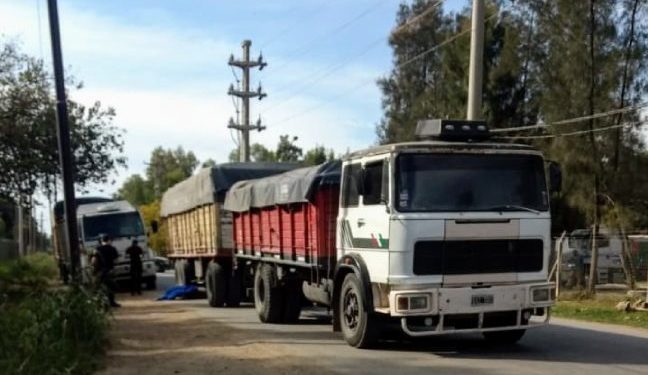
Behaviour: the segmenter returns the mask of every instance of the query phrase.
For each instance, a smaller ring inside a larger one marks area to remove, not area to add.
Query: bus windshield
[[[143,225],[139,214],[135,212],[128,213],[106,214],[107,215],[87,216],[83,217],[83,227],[85,240],[96,240],[100,235],[105,234],[113,238],[120,237],[130,237],[144,235],[144,230]]]
[[[396,206],[400,212],[423,212],[492,211],[528,211],[535,212],[548,210],[548,198],[542,157],[532,155],[463,154],[400,154],[397,160],[397,177]]]

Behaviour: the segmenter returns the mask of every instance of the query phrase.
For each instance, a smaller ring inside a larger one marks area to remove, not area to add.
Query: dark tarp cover
[[[274,176],[246,181],[241,181],[233,185],[226,195],[224,205],[225,210],[237,212],[247,211],[252,207],[263,207],[282,204],[305,202],[310,201],[319,187],[323,185],[340,184],[341,162],[337,161],[332,161],[316,166],[296,169]]]
[[[298,164],[288,163],[227,163],[208,168],[203,168],[196,174],[176,184],[164,193],[161,203],[161,216],[165,217],[169,215],[181,213],[203,205],[218,202],[222,202],[226,191],[234,184],[239,181],[259,178],[273,175],[297,168]]]

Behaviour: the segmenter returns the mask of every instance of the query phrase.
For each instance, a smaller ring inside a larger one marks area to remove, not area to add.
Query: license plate
[[[492,295],[474,295],[472,296],[471,305],[474,306],[485,305],[489,305],[494,303],[494,296]]]

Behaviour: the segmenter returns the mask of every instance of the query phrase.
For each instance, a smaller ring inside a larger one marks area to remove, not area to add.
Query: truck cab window
[[[343,176],[342,197],[341,207],[353,207],[358,205],[359,199],[359,193],[357,188],[360,176],[361,168],[360,164],[352,164],[344,167]]]
[[[366,165],[364,171],[363,205],[375,205],[385,203],[386,196],[385,191],[385,180],[383,177],[384,166],[384,161],[371,163]]]

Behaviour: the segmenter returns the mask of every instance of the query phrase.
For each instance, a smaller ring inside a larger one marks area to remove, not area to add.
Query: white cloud
[[[62,2],[60,11],[65,64],[73,67],[71,73],[84,81],[86,88],[72,94],[72,98],[88,104],[97,100],[116,109],[115,125],[125,129],[126,155],[129,160],[129,170],[120,172],[115,186],[102,188],[109,193],[114,192],[129,174],[142,173],[151,150],[156,146],[173,147],[180,145],[195,152],[199,159],[213,158],[220,162],[226,161],[229,153],[235,146],[226,125],[229,117],[235,115],[231,100],[225,93],[232,77],[226,62],[231,52],[240,54],[240,42],[216,38],[214,30],[206,30],[154,25],[145,21],[128,23],[100,14]],[[381,73],[371,66],[351,61],[340,70],[326,78],[313,83],[309,88],[263,116],[268,128],[265,132],[251,134],[252,141],[274,148],[281,133],[299,136],[298,145],[305,149],[321,144],[340,153],[366,146],[374,140],[374,125],[380,115],[377,89],[372,79]],[[37,12],[34,2],[0,0],[0,33],[11,36],[17,35],[23,42],[26,52],[38,56],[42,45],[44,59],[50,60],[46,2],[41,2],[41,34],[39,38]],[[296,60],[282,71],[273,72],[272,67],[281,65],[281,57],[266,55],[271,65],[267,69],[253,74],[253,82],[266,81],[270,96],[264,101],[271,107],[285,99],[292,88],[283,93],[271,91],[302,77],[306,80],[316,72],[326,71],[331,63]],[[266,103],[252,101],[253,120]],[[343,100],[327,100],[346,93]],[[306,111],[303,115],[286,121],[282,120]],[[363,82],[369,83],[356,89]]]

